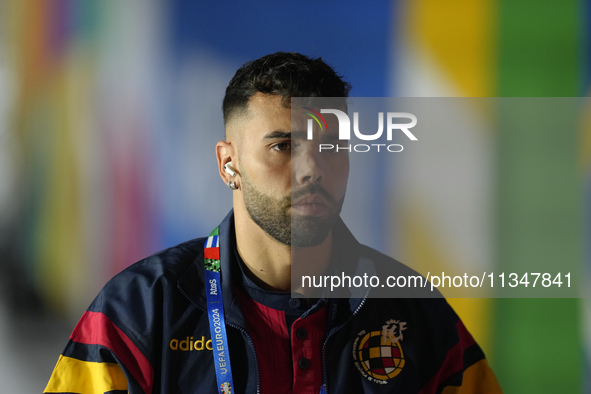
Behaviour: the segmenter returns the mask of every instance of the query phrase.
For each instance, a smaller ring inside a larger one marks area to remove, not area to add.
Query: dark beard
[[[345,197],[337,202],[321,187],[315,184],[299,189],[288,196],[279,199],[275,199],[260,192],[252,185],[244,170],[241,174],[241,186],[245,205],[250,218],[262,229],[273,238],[286,245],[296,247],[312,247],[321,244],[327,237],[339,217]],[[313,216],[297,216],[291,217],[287,213],[287,208],[291,205],[291,200],[315,193],[321,194],[330,204],[328,217],[324,218]]]

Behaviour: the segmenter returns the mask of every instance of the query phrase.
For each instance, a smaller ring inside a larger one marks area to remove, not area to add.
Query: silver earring
[[[235,182],[231,180],[229,180],[228,183],[228,187],[232,190],[237,190],[237,188]]]

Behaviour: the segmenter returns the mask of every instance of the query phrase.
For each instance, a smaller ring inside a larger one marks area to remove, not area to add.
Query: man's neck
[[[236,241],[238,252],[250,274],[251,279],[258,285],[267,289],[281,291],[291,291],[305,294],[304,289],[291,287],[292,266],[296,277],[303,275],[318,275],[323,274],[330,262],[332,247],[332,231],[320,245],[307,248],[293,248],[278,241],[271,237],[247,216],[235,214],[235,221]]]

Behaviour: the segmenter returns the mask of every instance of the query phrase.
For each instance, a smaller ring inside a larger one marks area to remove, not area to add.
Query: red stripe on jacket
[[[70,337],[72,341],[84,344],[93,345],[100,345],[105,347],[112,351],[115,355],[121,361],[141,387],[148,394],[152,392],[154,376],[153,368],[146,357],[125,333],[118,328],[104,313],[86,311],[82,317]]]
[[[435,393],[439,385],[454,374],[464,369],[463,357],[466,349],[475,344],[474,340],[463,324],[461,320],[457,320],[456,326],[459,337],[459,341],[448,352],[442,366],[439,370],[422,389],[418,394],[426,394]]]

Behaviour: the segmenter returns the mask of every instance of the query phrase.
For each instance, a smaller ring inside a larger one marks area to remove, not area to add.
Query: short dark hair
[[[334,69],[325,62],[320,57],[315,59],[295,52],[277,52],[246,63],[238,70],[228,85],[222,105],[225,124],[234,114],[244,111],[251,96],[258,92],[283,96],[283,104],[288,107],[291,97],[347,97],[352,86],[341,78]]]

